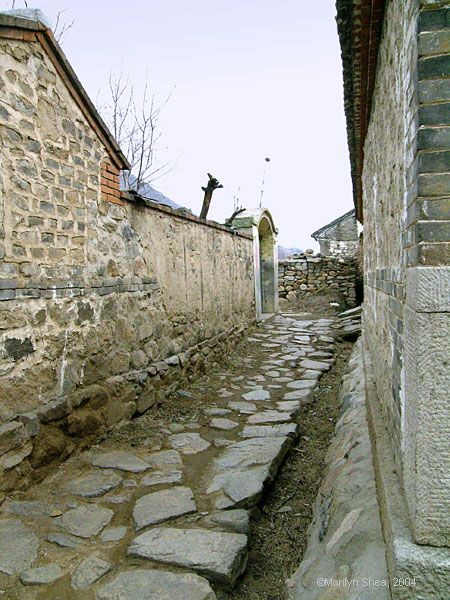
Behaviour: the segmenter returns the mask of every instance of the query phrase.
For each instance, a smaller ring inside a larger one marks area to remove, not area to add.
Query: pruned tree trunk
[[[205,193],[202,207],[200,215],[200,218],[206,219],[209,210],[213,192],[217,189],[223,188],[223,185],[219,183],[219,181],[209,173],[208,175],[209,180],[207,186],[201,188]]]

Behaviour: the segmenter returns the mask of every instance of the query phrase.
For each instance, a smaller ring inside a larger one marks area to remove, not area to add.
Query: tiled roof
[[[355,219],[355,209],[353,209],[342,215],[336,219],[325,225],[316,231],[310,235],[315,239],[319,238],[330,229],[349,219]]]

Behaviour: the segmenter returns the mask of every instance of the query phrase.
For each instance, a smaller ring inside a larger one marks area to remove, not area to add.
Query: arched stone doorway
[[[271,214],[267,209],[259,208],[252,210],[248,210],[241,214],[232,224],[238,228],[252,234],[254,250],[255,307],[257,320],[259,320],[278,311],[278,265],[277,232]]]

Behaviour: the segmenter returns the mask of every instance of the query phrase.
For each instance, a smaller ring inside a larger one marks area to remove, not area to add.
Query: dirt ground
[[[307,312],[314,315],[318,318],[336,314],[347,309],[345,299],[339,291],[332,289],[319,289],[317,291],[297,300],[287,300],[280,298],[279,302],[280,308],[280,312]],[[331,303],[335,304],[332,307]]]

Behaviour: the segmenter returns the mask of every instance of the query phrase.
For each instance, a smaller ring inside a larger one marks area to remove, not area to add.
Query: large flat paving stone
[[[47,565],[26,570],[20,574],[20,581],[25,585],[47,585],[54,582],[63,576],[63,571],[57,564],[53,563]]]
[[[239,435],[244,438],[264,437],[283,436],[294,436],[298,430],[298,425],[294,423],[282,423],[284,424],[250,426],[244,427],[242,431]]]
[[[250,530],[249,511],[242,509],[237,509],[231,510],[216,511],[205,517],[204,522],[212,526],[216,525],[228,531],[248,535]]]
[[[252,414],[258,411],[256,405],[250,402],[240,401],[234,401],[228,403],[229,408],[243,414]]]
[[[222,416],[228,414],[230,414],[232,411],[228,409],[216,407],[212,407],[212,408],[207,409],[203,412],[208,415],[213,416]]]
[[[304,379],[314,380],[316,381],[323,375],[322,371],[308,369],[304,371],[303,370],[302,377]]]
[[[332,352],[324,351],[315,351],[309,355],[309,358],[318,359],[333,359],[333,354]]]
[[[150,465],[145,461],[129,452],[121,451],[113,451],[105,453],[99,454],[94,457],[92,461],[93,466],[110,469],[116,469],[136,473],[140,473],[145,471],[150,468]]]
[[[304,403],[308,403],[308,402],[311,398],[312,390],[310,389],[302,389],[298,390],[294,390],[285,394],[283,397],[284,400],[300,400]]]
[[[207,490],[207,493],[217,492],[221,491],[214,503],[215,508],[220,509],[236,508],[240,507],[245,508],[250,508],[256,505],[261,498],[265,483],[272,480],[270,464],[263,465],[243,470],[236,470],[226,473],[222,473],[214,478],[212,483]],[[276,439],[287,439],[279,437]]]
[[[301,402],[297,400],[292,400],[290,401],[280,401],[276,403],[278,410],[289,412],[291,415],[295,413],[299,410],[301,406]]]
[[[72,549],[81,547],[82,542],[80,539],[73,536],[61,533],[55,532],[49,532],[45,538],[47,542],[53,543],[61,547],[72,548]]]
[[[115,514],[111,509],[94,505],[88,506],[82,506],[68,511],[61,516],[54,519],[54,522],[71,534],[83,538],[89,538],[96,535],[107,526]]]
[[[273,378],[278,378],[280,377],[280,373],[279,372],[274,370],[275,371],[266,371],[266,376]]]
[[[216,600],[216,596],[209,584],[204,578],[192,573],[176,573],[159,570],[139,569],[118,574],[112,581],[97,591],[96,600]]]
[[[237,428],[235,427],[239,427],[239,423],[226,418],[215,418],[210,421],[210,426],[213,428],[221,430],[231,430]]]
[[[318,361],[308,359],[304,359],[300,364],[300,368],[301,367],[305,369],[312,370],[326,371],[330,369],[331,365],[331,364],[326,362]]]
[[[154,453],[146,457],[147,462],[155,469],[159,470],[170,469],[168,470],[183,468],[183,463],[180,454],[175,450],[166,450]]]
[[[93,470],[93,471],[81,477],[71,480],[66,484],[65,489],[72,494],[81,497],[91,498],[92,497],[99,497],[119,486],[122,481],[122,477],[115,473]]]
[[[120,540],[126,535],[127,529],[125,526],[111,526],[105,528],[100,535],[101,540],[104,542],[115,542]]]
[[[300,380],[295,380],[288,383],[287,382],[287,387],[293,389],[309,389],[315,387],[316,383],[314,380],[308,379],[302,379]]]
[[[265,484],[272,481],[277,469],[289,447],[291,441],[288,437],[275,436],[271,437],[249,438],[227,447],[220,456],[214,459],[212,466],[212,473],[208,482],[206,493],[210,494],[221,490],[231,501],[227,504],[216,504],[217,507],[223,508],[231,506],[246,508],[253,506],[259,501]]]
[[[147,494],[138,499],[133,510],[133,515],[136,531],[150,525],[161,523],[169,519],[194,512],[196,511],[196,506],[191,489],[186,487],[177,486],[164,490]]]
[[[0,571],[9,575],[16,575],[30,568],[31,565],[37,556],[39,545],[39,541],[34,532],[29,529],[18,519],[6,519],[0,521]]]
[[[248,424],[261,424],[275,422],[286,422],[290,420],[290,414],[284,411],[269,410],[261,412],[251,415],[248,419]]]
[[[181,433],[170,436],[169,441],[173,448],[179,450],[182,454],[189,455],[196,454],[201,452],[207,449],[210,445],[210,443],[202,438],[198,433]]]
[[[84,559],[77,567],[71,579],[71,584],[74,589],[78,590],[87,588],[97,581],[112,569],[113,565],[108,561],[101,559],[94,554],[92,554]]]
[[[194,570],[199,573],[222,585],[233,586],[237,578],[245,569],[247,557],[247,536],[240,534],[194,529],[156,528],[143,533],[134,539],[127,552],[130,556],[148,559],[157,562]]]
[[[269,391],[261,389],[257,389],[245,393],[241,396],[244,400],[252,402],[257,401],[265,401],[270,400],[270,395]]]
[[[156,471],[144,476],[141,482],[142,486],[149,486],[180,482],[182,478],[182,471],[172,470],[174,471]]]
[[[2,506],[2,510],[6,512],[21,516],[31,517],[36,520],[50,516],[54,511],[59,509],[61,507],[51,504],[47,504],[36,500],[16,501],[11,501],[7,500]]]

